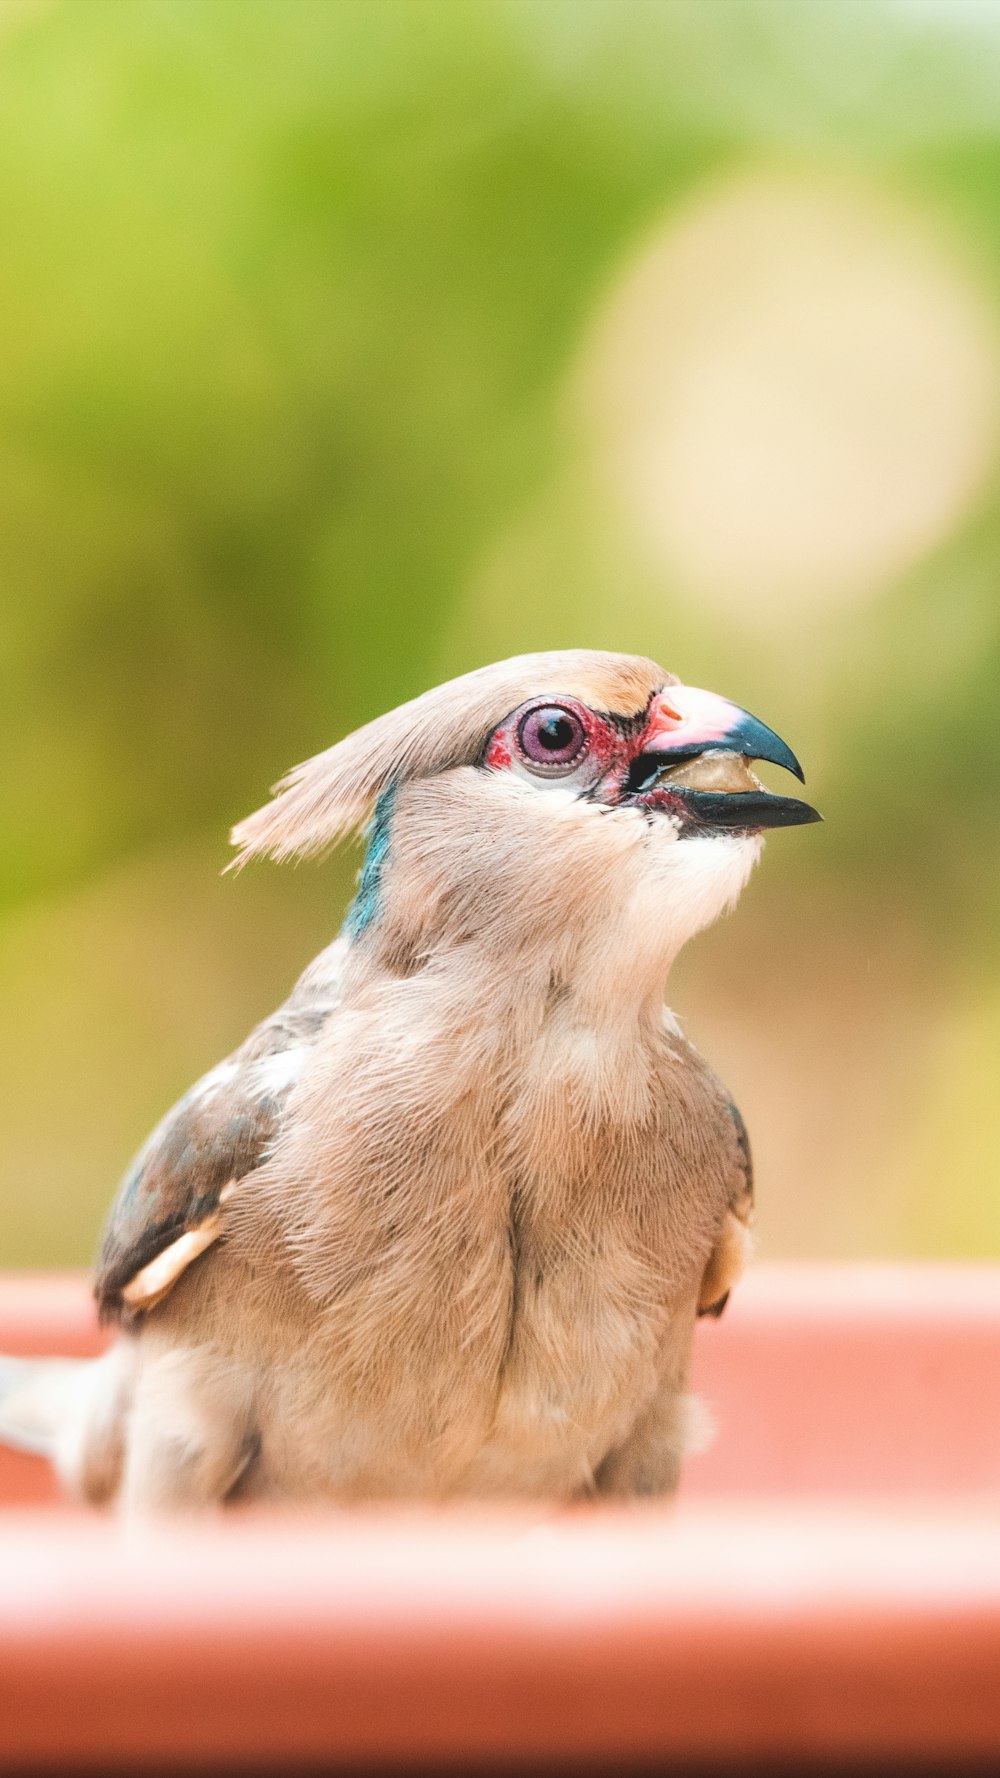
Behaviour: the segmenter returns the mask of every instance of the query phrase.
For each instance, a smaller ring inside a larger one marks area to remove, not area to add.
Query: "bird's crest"
[[[236,825],[230,837],[239,850],[230,869],[262,854],[280,860],[318,855],[367,821],[378,798],[391,785],[478,761],[492,731],[509,711],[533,696],[575,696],[596,709],[631,715],[643,709],[653,693],[675,679],[645,657],[585,650],[521,655],[474,671],[431,690],[372,721],[322,753],[294,768],[275,787],[274,799]]]

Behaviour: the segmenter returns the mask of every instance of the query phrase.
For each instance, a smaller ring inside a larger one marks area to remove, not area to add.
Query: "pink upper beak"
[[[797,758],[785,742],[769,727],[745,710],[713,692],[678,684],[666,688],[654,699],[642,745],[643,753],[669,755],[672,763],[710,751],[725,751],[776,764],[790,771],[804,783],[804,774]]]

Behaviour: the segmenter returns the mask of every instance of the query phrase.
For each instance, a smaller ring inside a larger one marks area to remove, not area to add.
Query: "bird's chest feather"
[[[592,1031],[563,1029],[542,1038],[500,1124],[508,1171],[511,1272],[510,1320],[492,1427],[470,1470],[469,1486],[542,1488],[585,1485],[606,1452],[623,1439],[656,1388],[658,1350],[672,1309],[682,1302],[691,1273],[703,1263],[704,1219],[701,1207],[677,1186],[684,1177],[684,1121],[673,1116],[662,1056],[642,1044],[603,1045]]]
[[[363,1486],[376,1485],[384,1468],[410,1487],[429,1469],[451,1488],[578,1486],[631,1423],[655,1387],[657,1351],[666,1319],[710,1247],[716,1210],[703,1204],[690,1150],[691,1112],[683,1077],[662,1044],[598,1033],[564,1017],[543,1020],[516,1048],[501,1027],[484,1043],[482,1019],[472,1033],[440,1008],[436,1018],[388,1029],[366,1017],[346,1018],[305,1093],[293,1136],[278,1149],[261,1185],[281,1191],[284,1240],[310,1317],[307,1382],[332,1430],[350,1423],[351,1443],[343,1458]]]

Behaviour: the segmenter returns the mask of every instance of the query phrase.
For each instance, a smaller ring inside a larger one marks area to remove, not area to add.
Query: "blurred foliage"
[[[697,601],[639,541],[599,473],[577,392],[595,318],[636,246],[714,180],[763,163],[872,180],[948,242],[994,320],[1000,311],[1000,16],[990,7],[881,0],[84,0],[7,0],[0,8],[0,827],[0,1068],[7,1083],[8,1131],[0,1177],[7,1263],[85,1262],[116,1176],[163,1105],[261,1016],[338,922],[354,862],[219,882],[226,829],[288,764],[438,678],[514,649],[563,644],[638,648],[760,710],[804,755],[827,828],[776,839],[744,909],[682,960],[675,990],[693,1033],[734,1085],[757,1140],[765,1253],[990,1252],[998,1241],[996,1068],[1000,1059],[1000,923],[997,918],[1000,503],[994,466],[945,533],[862,602],[758,625]]]

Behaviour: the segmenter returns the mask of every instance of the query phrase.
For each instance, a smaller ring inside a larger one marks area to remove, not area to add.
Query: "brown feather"
[[[202,1079],[167,1114],[144,1145],[123,1180],[105,1224],[95,1277],[95,1291],[102,1320],[130,1319],[159,1303],[182,1273],[222,1232],[221,1206],[237,1184],[260,1164],[277,1132],[297,1068],[288,1065],[303,1061],[337,1002],[345,944],[338,940],[311,963],[282,1007],[261,1023],[234,1053]]]

